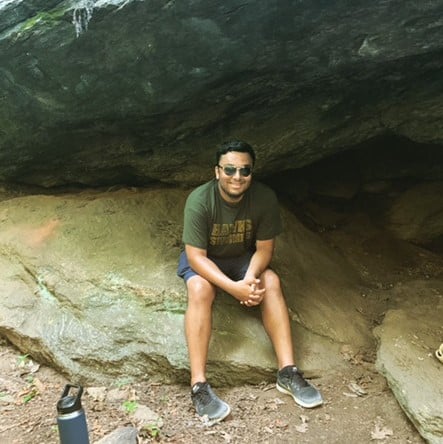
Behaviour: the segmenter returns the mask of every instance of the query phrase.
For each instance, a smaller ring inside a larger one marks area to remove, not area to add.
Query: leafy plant
[[[23,398],[24,405],[25,404],[26,404],[36,397],[39,393],[37,389],[36,388],[32,388]]]
[[[35,379],[33,375],[28,375],[25,379],[27,383],[31,385],[33,384]]]
[[[156,424],[150,424],[143,426],[142,431],[142,432],[146,432],[149,436],[155,440],[159,439],[160,437],[160,427]]]
[[[122,405],[127,414],[128,413],[133,413],[137,410],[138,406],[138,405],[137,401],[131,400],[126,400]]]
[[[34,376],[32,375],[27,375],[25,379],[25,380],[27,384],[27,388],[21,393],[23,396],[23,403],[26,404],[40,394],[38,382]]]
[[[23,354],[25,355],[20,355],[17,359],[17,365],[20,367],[24,367],[29,361],[29,354]]]

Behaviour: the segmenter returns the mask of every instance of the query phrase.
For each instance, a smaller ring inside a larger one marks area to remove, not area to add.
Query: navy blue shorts
[[[237,281],[243,279],[247,271],[253,252],[249,252],[241,256],[230,258],[210,258],[220,269],[225,274],[232,280]],[[177,273],[179,277],[183,278],[186,283],[191,276],[198,275],[190,266],[185,251],[183,251],[180,255],[179,263]]]

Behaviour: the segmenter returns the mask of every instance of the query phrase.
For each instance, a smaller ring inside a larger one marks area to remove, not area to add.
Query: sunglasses
[[[248,166],[238,168],[233,166],[227,165],[225,166],[217,165],[218,168],[221,168],[226,175],[231,177],[235,175],[238,170],[240,174],[243,177],[247,177],[251,175],[252,171],[252,167]]]

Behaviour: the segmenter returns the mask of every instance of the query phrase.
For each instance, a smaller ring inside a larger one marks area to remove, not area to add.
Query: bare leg
[[[197,275],[192,277],[187,281],[188,299],[188,306],[185,317],[185,330],[188,347],[191,373],[191,386],[198,382],[202,382],[206,381],[206,364],[212,325],[212,305],[215,297],[216,291],[215,287],[203,278]]]
[[[260,305],[261,309],[264,328],[269,336],[273,345],[277,358],[279,369],[289,365],[294,365],[294,354],[289,317],[288,311],[281,287],[279,277],[274,271],[267,269],[260,277],[261,283],[266,289],[265,295]]]

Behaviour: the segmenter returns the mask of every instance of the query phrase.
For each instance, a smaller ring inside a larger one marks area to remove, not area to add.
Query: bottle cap
[[[67,384],[61,396],[61,397],[57,403],[57,410],[59,414],[68,414],[82,409],[81,401],[81,397],[83,390],[82,386],[77,385]],[[69,391],[72,387],[77,389],[77,396],[68,396]]]

